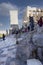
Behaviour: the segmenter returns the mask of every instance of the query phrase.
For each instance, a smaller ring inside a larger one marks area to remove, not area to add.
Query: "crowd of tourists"
[[[24,31],[23,28],[17,31],[16,32],[15,34],[17,34],[20,33],[22,31],[22,32],[33,31],[35,26],[34,19],[33,17],[29,17],[29,25],[27,26],[26,24],[24,29]],[[43,26],[43,17],[41,16],[40,19],[37,21],[37,23],[39,27],[42,27]],[[3,40],[5,40],[5,35],[3,34],[3,37],[2,38],[3,38]],[[23,30],[23,31],[22,30]]]
[[[29,32],[29,30],[33,31],[35,26],[34,19],[33,17],[29,17],[29,26],[26,26],[25,31],[25,33],[28,29]],[[43,19],[42,15],[38,21],[37,20],[37,24],[40,28],[41,27],[43,26]]]

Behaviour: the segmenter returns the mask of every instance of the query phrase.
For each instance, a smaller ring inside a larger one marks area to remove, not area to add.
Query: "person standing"
[[[3,40],[5,40],[5,35],[3,33]]]
[[[29,20],[30,24],[30,30],[33,31],[34,29],[34,21],[33,17],[30,17],[30,22]]]
[[[42,17],[40,17],[40,20],[39,18],[38,23],[39,27],[42,27],[43,23]]]

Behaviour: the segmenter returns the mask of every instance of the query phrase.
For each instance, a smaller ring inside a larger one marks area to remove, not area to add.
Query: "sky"
[[[23,13],[25,9],[26,6],[36,7],[43,8],[43,0],[0,0],[0,30],[5,30],[10,28],[10,18],[9,11],[12,10],[18,9],[19,11],[18,16],[19,22],[19,26],[21,26],[22,25]]]

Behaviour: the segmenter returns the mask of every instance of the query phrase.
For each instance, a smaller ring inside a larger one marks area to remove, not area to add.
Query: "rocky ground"
[[[33,44],[32,37],[31,37],[34,32],[31,33],[30,32],[27,32],[23,34],[17,39],[19,42],[16,44],[16,39],[14,35],[10,35],[10,36],[6,37],[6,39],[4,41],[2,39],[0,40],[0,65],[27,65],[27,59],[34,59],[34,58],[40,60],[40,58],[39,57],[36,57],[37,55],[36,56],[34,50],[37,50],[37,46]],[[35,40],[38,37],[36,36],[36,38],[34,37],[33,38],[35,38],[35,39],[33,39],[35,44]],[[40,56],[40,54],[41,52],[39,52],[39,56]],[[43,64],[43,60],[41,60]],[[31,38],[30,37],[31,37]],[[39,51],[40,51],[40,50]]]

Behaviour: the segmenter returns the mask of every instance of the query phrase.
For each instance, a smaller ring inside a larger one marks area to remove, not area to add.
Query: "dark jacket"
[[[31,30],[34,30],[34,22],[33,17],[30,17],[30,26]]]
[[[38,25],[41,27],[43,24],[42,18],[41,16],[38,22]]]

